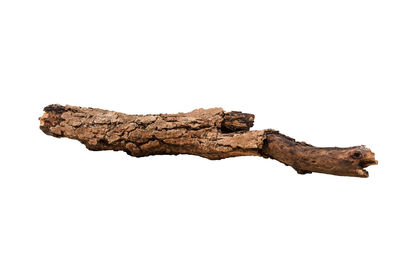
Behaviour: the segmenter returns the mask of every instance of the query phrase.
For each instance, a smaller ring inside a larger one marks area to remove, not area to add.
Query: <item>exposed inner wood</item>
[[[121,150],[132,156],[141,157],[152,155],[169,155],[188,154],[201,156],[213,160],[239,156],[258,156],[275,159],[294,168],[300,174],[317,172],[345,176],[368,177],[368,172],[362,168],[377,164],[373,152],[364,146],[357,146],[345,148],[319,148],[295,140],[271,129],[250,131],[254,121],[254,115],[235,111],[225,112],[222,108],[198,109],[188,113],[168,114],[133,115],[93,108],[86,108],[73,106],[50,105],[44,108],[45,112],[40,119],[40,127],[43,132],[54,137],[65,137],[78,140],[91,150]]]

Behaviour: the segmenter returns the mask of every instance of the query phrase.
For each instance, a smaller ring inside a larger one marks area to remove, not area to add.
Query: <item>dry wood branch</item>
[[[357,146],[345,148],[318,148],[302,142],[298,142],[272,129],[264,130],[249,131],[254,121],[254,115],[240,112],[225,112],[222,108],[204,109],[198,109],[188,113],[145,115],[131,115],[99,109],[73,106],[50,105],[44,108],[45,113],[40,119],[40,128],[44,133],[57,137],[66,137],[78,140],[91,150],[105,150],[124,151],[132,156],[139,157],[154,155],[170,155],[187,154],[196,155],[214,160],[238,156],[258,156],[275,159],[294,168],[300,174],[316,172],[345,176],[368,177],[368,172],[362,168],[377,164],[373,152],[364,146]]]

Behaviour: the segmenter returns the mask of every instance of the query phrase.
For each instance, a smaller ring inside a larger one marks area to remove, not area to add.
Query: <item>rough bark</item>
[[[298,142],[272,129],[249,131],[254,122],[254,115],[240,112],[225,112],[222,108],[198,109],[188,113],[143,115],[129,115],[117,112],[91,108],[85,108],[73,106],[50,105],[44,108],[45,112],[40,119],[40,127],[43,132],[54,137],[65,137],[78,140],[91,150],[105,150],[124,151],[132,156],[141,157],[152,155],[169,155],[188,154],[201,156],[213,160],[239,156],[258,156],[275,159],[294,168],[300,174],[316,172],[345,176],[368,177],[368,172],[364,168],[377,163],[372,152],[364,146],[357,146],[345,148],[318,148],[302,142]]]

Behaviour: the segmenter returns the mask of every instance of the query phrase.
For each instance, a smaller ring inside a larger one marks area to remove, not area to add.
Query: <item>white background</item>
[[[400,266],[400,179],[398,171],[399,101],[396,91],[400,89],[400,10],[398,1],[204,1],[33,1],[1,0],[0,5],[1,173],[0,184],[0,266],[308,266]],[[120,152],[92,152],[76,141],[45,136],[38,128],[43,106],[53,103],[96,107],[134,114],[186,112],[196,108],[220,107],[256,114],[255,129],[273,128],[297,139],[319,146],[348,146],[365,144],[375,152],[380,165],[369,167],[370,178],[364,179],[317,174],[299,175],[292,169],[272,160],[250,157],[211,161],[195,156],[157,156],[137,159]]]

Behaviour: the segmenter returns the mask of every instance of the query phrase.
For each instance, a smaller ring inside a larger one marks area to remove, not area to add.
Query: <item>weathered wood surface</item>
[[[300,174],[316,172],[345,176],[368,177],[368,173],[364,168],[370,165],[378,164],[372,152],[364,146],[357,146],[345,148],[318,148],[302,142],[298,142],[272,129],[249,131],[254,122],[254,115],[240,112],[225,112],[222,108],[198,109],[188,113],[143,115],[129,115],[117,112],[93,108],[86,108],[73,106],[50,105],[44,108],[45,112],[40,119],[40,127],[43,132],[54,137],[65,137],[78,140],[91,150],[121,150],[132,156],[141,157],[152,155],[169,155],[188,154],[201,156],[213,160],[239,156],[258,156],[275,159],[294,168]]]

